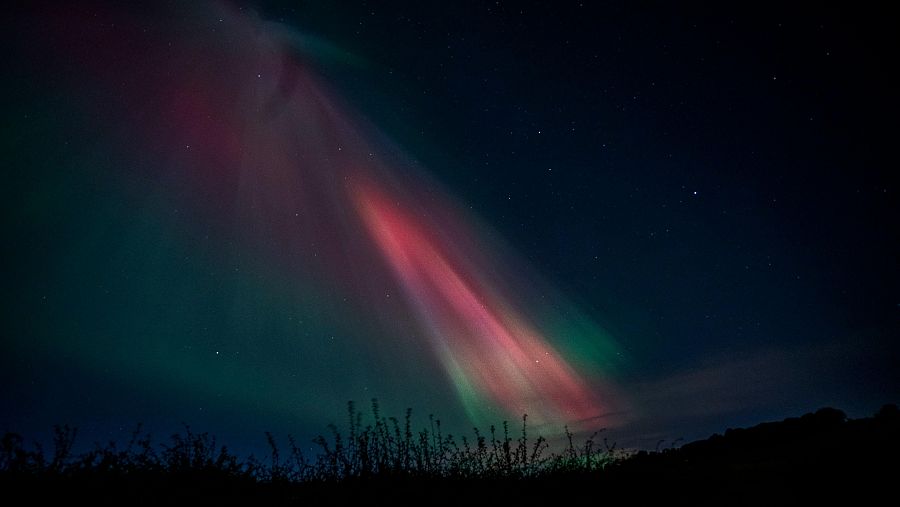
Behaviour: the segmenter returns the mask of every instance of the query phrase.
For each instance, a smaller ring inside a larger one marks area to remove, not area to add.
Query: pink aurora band
[[[373,337],[406,333],[424,341],[472,420],[497,408],[508,418],[526,414],[536,424],[615,425],[609,414],[622,408],[605,366],[615,358],[586,359],[577,356],[592,340],[603,341],[601,356],[614,354],[612,345],[593,323],[529,270],[418,167],[333,93],[313,71],[315,59],[352,60],[351,56],[314,39],[225,4],[206,4],[166,33],[142,32],[140,20],[132,20],[133,30],[121,29],[131,40],[109,40],[109,35],[95,34],[71,51],[82,56],[92,76],[99,76],[128,128],[139,130],[143,150],[168,163],[167,181],[176,183],[189,198],[185,206],[200,221],[228,223],[240,230],[240,241],[275,272],[328,299],[382,327]],[[565,335],[566,315],[578,320],[580,336]],[[399,289],[398,297],[384,300],[391,287]],[[554,312],[551,324],[540,316]]]

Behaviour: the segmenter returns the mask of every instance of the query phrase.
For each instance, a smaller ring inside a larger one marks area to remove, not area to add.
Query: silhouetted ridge
[[[450,503],[473,500],[538,503],[573,497],[590,501],[601,495],[604,499],[745,505],[862,498],[886,493],[897,477],[900,448],[900,412],[896,405],[885,405],[874,417],[854,420],[832,407],[799,417],[723,432],[707,439],[656,452],[623,453],[604,440],[602,446],[592,438],[578,446],[572,442],[560,452],[549,453],[545,439],[529,435],[525,417],[519,433],[512,436],[507,424],[471,438],[441,434],[439,421],[432,420],[431,430],[412,430],[409,411],[403,421],[382,417],[374,401],[372,421],[366,421],[350,404],[350,424],[347,435],[330,425],[331,438],[316,437],[321,452],[314,457],[306,457],[291,438],[287,455],[282,455],[273,435],[265,433],[272,452],[268,460],[238,459],[208,434],[192,432],[190,428],[158,446],[138,429],[124,448],[113,443],[76,456],[71,451],[77,432],[68,426],[57,427],[51,455],[39,447],[27,448],[21,435],[6,433],[0,441],[0,487],[16,497],[38,500],[101,500],[125,503],[173,499],[205,501],[339,501],[367,499],[369,495],[388,496],[395,503]]]

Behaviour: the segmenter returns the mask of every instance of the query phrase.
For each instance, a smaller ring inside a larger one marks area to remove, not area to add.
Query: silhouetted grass
[[[196,433],[188,426],[157,445],[139,425],[123,448],[112,441],[76,455],[72,452],[78,431],[68,426],[55,426],[50,451],[38,444],[26,445],[22,435],[7,432],[0,440],[0,489],[56,494],[121,495],[117,500],[124,502],[141,498],[177,495],[208,499],[250,496],[293,500],[323,493],[329,497],[364,488],[407,492],[411,503],[416,492],[452,491],[462,485],[475,486],[481,496],[495,495],[496,499],[533,499],[548,488],[581,495],[634,493],[657,499],[670,487],[697,487],[727,496],[745,489],[748,496],[761,494],[747,484],[786,484],[805,476],[868,479],[882,470],[895,471],[900,439],[900,413],[894,405],[885,406],[873,419],[849,420],[837,409],[823,409],[813,414],[741,430],[732,430],[685,446],[635,454],[618,451],[597,433],[577,445],[567,428],[563,448],[552,453],[544,436],[531,436],[525,415],[513,433],[507,423],[463,437],[445,433],[439,420],[429,416],[427,427],[414,430],[409,409],[401,419],[383,416],[375,399],[367,418],[349,402],[347,426],[343,432],[329,424],[327,434],[314,438],[315,450],[307,456],[291,436],[283,450],[271,433],[265,433],[270,451],[266,459],[240,459],[208,433]],[[888,457],[887,468],[879,463]]]
[[[21,435],[7,432],[0,443],[0,474],[7,477],[77,477],[85,475],[120,477],[137,474],[192,475],[218,476],[260,482],[317,482],[330,483],[351,480],[383,478],[470,479],[519,479],[539,477],[544,474],[601,469],[613,460],[613,448],[597,445],[595,435],[579,446],[574,445],[572,434],[566,429],[568,445],[562,452],[552,453],[544,436],[529,439],[527,416],[523,416],[516,437],[512,436],[507,421],[499,429],[491,425],[486,435],[476,428],[469,437],[444,433],[440,420],[429,415],[427,428],[412,429],[412,410],[407,410],[403,419],[382,416],[377,400],[372,400],[370,418],[365,418],[352,402],[348,404],[348,426],[343,434],[333,423],[328,426],[328,433],[312,439],[319,451],[308,457],[290,435],[284,454],[271,432],[264,433],[271,452],[266,461],[260,461],[253,457],[241,460],[207,433],[196,433],[188,426],[156,446],[139,425],[124,448],[113,441],[76,456],[71,453],[78,431],[68,426],[55,426],[52,452],[48,454],[37,442],[27,448]]]

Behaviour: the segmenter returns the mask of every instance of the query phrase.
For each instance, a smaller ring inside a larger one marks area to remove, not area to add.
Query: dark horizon
[[[18,435],[5,434],[0,437],[0,483],[9,494],[36,501],[86,499],[124,503],[180,500],[275,503],[364,501],[376,497],[398,504],[445,503],[463,500],[500,501],[523,505],[590,499],[660,501],[698,505],[742,504],[851,501],[877,502],[889,495],[896,467],[889,464],[900,448],[900,411],[896,405],[885,405],[872,417],[853,420],[837,409],[823,409],[784,421],[731,430],[701,441],[664,446],[661,440],[654,451],[622,451],[597,438],[575,444],[571,439],[561,450],[551,451],[545,442],[530,435],[476,434],[470,442],[424,430],[415,438],[406,424],[377,418],[374,427],[352,424],[343,435],[316,439],[317,454],[305,454],[291,441],[285,449],[268,433],[269,455],[243,460],[211,437],[186,429],[163,445],[138,432],[127,446],[108,444],[82,454],[73,450],[73,430],[57,428],[52,452],[26,446]]]

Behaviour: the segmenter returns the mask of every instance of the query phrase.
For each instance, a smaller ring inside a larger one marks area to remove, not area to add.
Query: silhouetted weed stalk
[[[561,452],[550,452],[547,440],[541,436],[531,439],[528,432],[527,417],[523,415],[519,435],[514,438],[506,421],[499,430],[493,425],[485,435],[475,427],[472,436],[455,436],[443,431],[440,420],[429,415],[428,427],[414,431],[411,424],[412,411],[408,408],[403,419],[382,416],[377,400],[372,400],[370,419],[365,419],[352,402],[348,404],[348,427],[345,435],[333,424],[328,426],[329,436],[319,436],[312,440],[319,447],[314,456],[307,456],[289,435],[287,453],[283,456],[274,435],[265,433],[270,450],[269,460],[261,461],[252,456],[242,461],[207,433],[195,433],[186,425],[182,433],[172,435],[167,443],[154,446],[149,435],[137,426],[126,447],[120,448],[113,441],[77,456],[71,452],[78,432],[69,426],[54,426],[53,451],[48,457],[39,443],[27,449],[22,436],[7,432],[0,442],[0,475],[13,479],[26,477],[143,476],[147,474],[241,479],[254,482],[290,483],[323,482],[384,478],[467,479],[523,479],[571,473],[578,474],[599,470],[616,460],[616,450],[605,440],[598,446],[596,433],[579,446],[574,445],[572,432],[565,428],[566,446]]]

